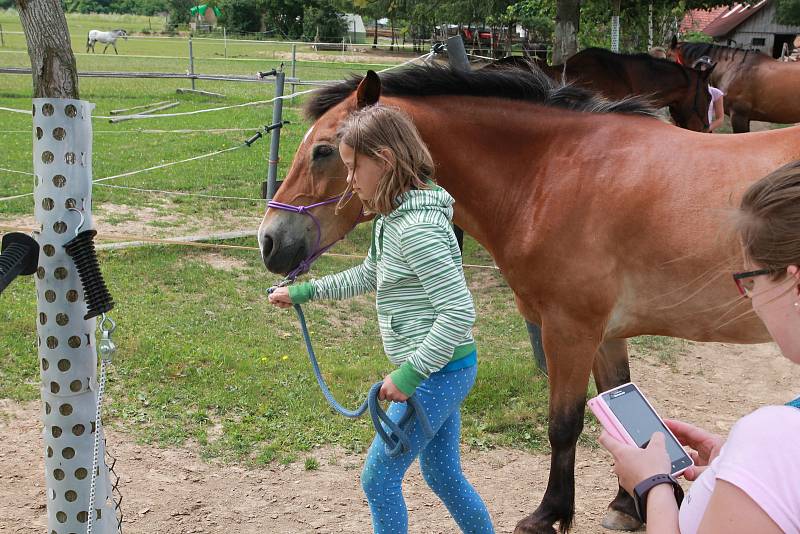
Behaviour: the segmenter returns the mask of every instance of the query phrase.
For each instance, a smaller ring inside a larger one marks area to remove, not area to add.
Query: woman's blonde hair
[[[788,265],[800,265],[800,161],[795,161],[780,168],[750,186],[742,198],[736,223],[746,257],[758,266],[773,270],[775,279],[782,278]]]
[[[397,198],[403,193],[411,189],[429,189],[428,181],[434,179],[434,164],[431,154],[410,117],[398,108],[380,105],[374,105],[356,111],[341,125],[338,132],[340,141],[353,148],[357,160],[359,154],[385,161],[388,168],[386,175],[379,181],[374,200],[364,202],[366,211],[386,215],[395,209]],[[349,183],[338,209],[345,202],[352,187]],[[391,153],[391,158],[386,155],[387,150]]]

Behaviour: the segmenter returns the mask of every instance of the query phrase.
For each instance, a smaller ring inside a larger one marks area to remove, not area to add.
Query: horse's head
[[[355,92],[320,115],[306,134],[296,153],[289,171],[266,212],[259,229],[258,236],[263,261],[269,271],[285,275],[314,260],[317,254],[346,235],[360,221],[362,204],[355,194],[336,214],[337,198],[345,191],[347,171],[339,156],[338,127],[356,109],[374,104],[378,101],[381,89],[380,78],[371,70],[359,84]]]
[[[677,93],[677,99],[669,105],[670,114],[674,122],[680,127],[696,131],[707,131],[709,127],[708,113],[711,102],[711,96],[708,85],[708,79],[713,69],[702,70],[691,68],[682,67],[687,77],[685,89]]]
[[[673,36],[671,40],[670,45],[666,51],[666,58],[679,64],[685,65],[684,59],[682,56],[681,47],[681,43],[678,42],[677,36]]]
[[[121,37],[125,40],[127,40],[128,35],[125,29],[118,29],[113,32],[117,34],[117,37]]]

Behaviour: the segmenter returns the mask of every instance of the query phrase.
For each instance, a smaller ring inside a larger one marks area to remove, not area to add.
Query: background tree
[[[777,0],[776,21],[781,24],[792,25],[800,25],[800,0]]]
[[[341,42],[348,29],[342,13],[336,9],[332,3],[323,0],[315,4],[308,5],[304,8],[303,17],[303,39],[309,41],[328,42],[332,43]]]
[[[218,19],[219,23],[229,31],[238,32],[257,32],[261,30],[263,12],[257,0],[221,0],[218,5],[222,14]]]
[[[60,0],[17,0],[17,7],[25,36],[32,68],[33,84],[33,98],[79,98],[77,69],[65,16]]]

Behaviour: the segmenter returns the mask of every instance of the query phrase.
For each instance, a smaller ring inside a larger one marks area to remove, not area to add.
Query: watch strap
[[[673,490],[678,507],[682,502],[685,493],[677,480],[672,475],[664,474],[658,474],[642,481],[635,487],[633,496],[636,510],[642,523],[646,523],[647,501],[647,496],[650,490],[654,487],[661,484],[669,484],[673,486]]]

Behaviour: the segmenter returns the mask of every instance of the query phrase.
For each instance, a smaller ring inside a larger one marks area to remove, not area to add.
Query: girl
[[[655,485],[646,495],[647,532],[692,534],[697,533],[751,534],[800,533],[800,397],[782,406],[765,406],[739,420],[732,429],[727,440],[681,421],[665,421],[683,445],[691,448],[697,466],[685,472],[686,479],[695,481],[679,509],[669,484]],[[733,276],[742,295],[751,299],[754,311],[763,322],[785,357],[800,365],[800,162],[794,162],[779,169],[751,186],[742,199],[737,224],[745,256],[745,271]],[[661,433],[654,434],[648,447],[643,450],[621,443],[603,431],[599,442],[613,454],[620,483],[631,495],[637,485],[655,475],[669,472],[670,463]]]
[[[376,436],[369,450],[361,480],[370,507],[374,533],[407,533],[407,512],[400,486],[406,471],[417,455],[425,481],[444,503],[463,532],[492,534],[493,528],[486,506],[462,473],[460,463],[460,406],[474,384],[477,370],[476,348],[471,332],[475,316],[473,302],[462,271],[460,252],[451,227],[453,198],[432,182],[434,167],[433,159],[411,120],[399,109],[377,105],[357,111],[341,126],[339,152],[347,171],[347,182],[369,212],[375,214],[370,251],[363,264],[343,272],[274,291],[268,300],[281,308],[315,299],[342,299],[377,290],[376,306],[385,353],[397,368],[384,378],[379,397],[393,402],[386,413],[397,422],[407,410],[404,401],[414,394],[421,401],[436,433],[432,439],[425,438],[418,424],[413,426],[410,451],[393,459],[386,454],[384,442]]]

